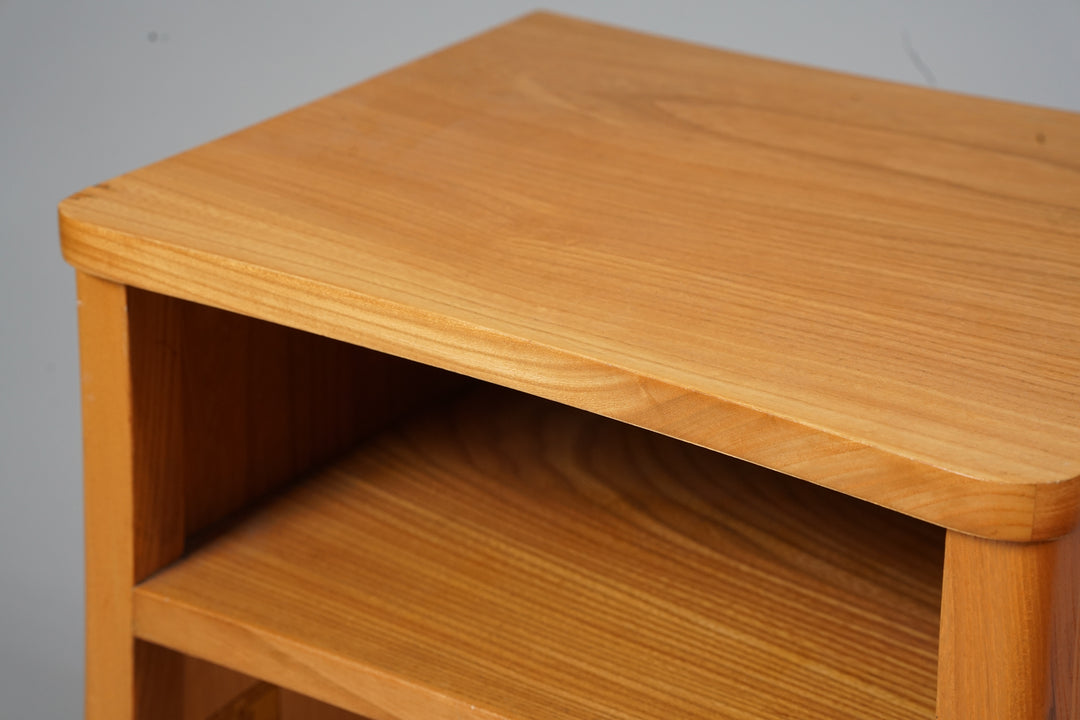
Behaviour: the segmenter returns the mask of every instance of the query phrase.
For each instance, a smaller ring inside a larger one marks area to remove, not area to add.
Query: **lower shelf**
[[[769,471],[573,409],[496,388],[483,387],[450,404],[431,410],[363,444],[352,456],[273,501],[135,590],[135,635],[379,720],[459,718],[558,720],[581,718],[933,718],[943,533],[936,528]]]

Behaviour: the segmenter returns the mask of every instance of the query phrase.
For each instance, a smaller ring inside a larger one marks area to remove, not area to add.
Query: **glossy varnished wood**
[[[135,632],[139,637],[224,664],[373,718],[499,718],[531,720],[597,717],[658,718],[932,718],[943,535],[940,529],[708,451],[559,405],[488,386],[365,443],[351,457],[255,513],[206,547],[136,588]]]
[[[131,683],[134,669],[132,654],[130,588],[134,582],[132,509],[129,486],[125,479],[130,477],[131,447],[129,406],[131,381],[127,369],[127,334],[124,287],[78,273],[77,280],[79,311],[84,473],[87,486],[84,505],[87,604],[86,609],[86,716],[90,720],[133,715]]]
[[[1074,526],[1080,498],[1080,123],[1076,115],[911,88],[759,60],[539,13],[253,128],[81,192],[61,205],[65,257],[103,276],[324,334],[527,390],[732,454],[964,532],[1008,540],[1052,539]]]

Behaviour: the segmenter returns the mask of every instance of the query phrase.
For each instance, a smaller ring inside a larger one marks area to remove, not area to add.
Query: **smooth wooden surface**
[[[155,489],[141,462],[148,435],[136,427],[145,409],[161,396],[146,397],[142,363],[133,363],[133,346],[127,293],[125,287],[77,272],[79,313],[85,485],[84,502],[87,598],[86,609],[86,720],[113,720],[137,717],[148,697],[158,698],[166,710],[153,716],[168,720],[169,704],[177,698],[176,653],[135,641],[132,635],[131,587],[153,570],[178,557],[183,542],[177,525],[161,521],[166,515],[150,499],[170,500],[167,489]]]
[[[932,718],[943,536],[940,529],[711,452],[546,401],[487,386],[364,444],[354,455],[257,512],[205,547],[142,584],[135,590],[137,636],[216,662],[372,718],[639,718]]]
[[[142,503],[168,514],[148,523],[145,532],[168,533],[178,544],[168,559],[175,559],[199,532],[341,454],[362,437],[404,415],[434,395],[451,390],[461,380],[445,372],[330,339],[232,313],[132,288],[131,323],[141,341],[132,345],[132,360],[147,390],[137,395],[136,427],[146,438],[135,458],[147,476],[147,491],[156,494]]]
[[[63,249],[69,261],[94,273],[478,376],[685,439],[968,533],[1016,541],[1056,537],[1075,525],[1080,501],[1080,126],[1077,115],[918,89],[770,62],[538,13],[280,117],[75,195],[60,206]]]
[[[362,437],[459,383],[459,379],[434,369],[314,335],[78,274],[83,403],[87,574],[87,720],[181,719],[185,694],[182,658],[161,648],[133,640],[130,591],[136,583],[182,555],[222,519],[334,458]]]
[[[95,488],[85,493],[84,507],[86,570],[86,718],[90,720],[131,716],[133,711],[131,682],[134,670],[131,632],[131,602],[129,589],[134,583],[132,506],[130,492],[124,481],[131,476],[130,395],[130,376],[127,370],[127,332],[125,288],[77,272],[77,290],[79,313],[84,469],[87,486]]]
[[[1063,538],[1046,543],[1018,544],[989,541],[955,533],[948,533],[944,568],[938,694],[938,717],[942,720],[1080,720],[1080,530]]]

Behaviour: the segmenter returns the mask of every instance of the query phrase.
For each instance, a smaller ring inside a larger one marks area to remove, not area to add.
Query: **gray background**
[[[73,275],[58,253],[55,204],[70,193],[330,92],[532,9],[528,2],[390,2],[311,0],[164,2],[0,0],[0,720],[79,717],[81,713],[83,662],[83,590],[79,398]],[[645,2],[549,1],[551,9],[721,47],[894,80],[1080,111],[1080,0],[817,0],[738,0]]]

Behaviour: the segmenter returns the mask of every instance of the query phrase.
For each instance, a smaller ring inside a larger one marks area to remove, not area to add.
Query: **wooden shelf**
[[[135,636],[264,679],[373,718],[505,718],[517,720],[584,718],[933,718],[944,531],[926,524],[725,456],[551,402],[482,385],[365,441],[352,455],[254,511],[177,563],[135,587]]]

